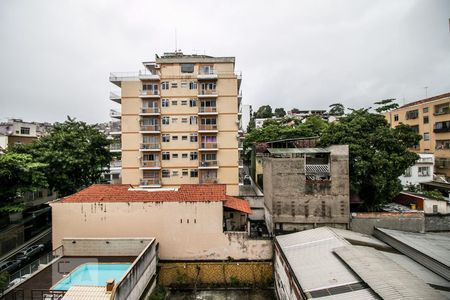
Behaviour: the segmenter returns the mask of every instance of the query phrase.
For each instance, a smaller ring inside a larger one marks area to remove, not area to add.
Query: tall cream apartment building
[[[111,134],[120,137],[121,167],[122,183],[144,188],[167,187],[176,187],[182,184],[208,184],[215,183],[226,184],[228,195],[239,195],[240,143],[242,132],[239,127],[241,98],[240,94],[241,76],[235,73],[235,57],[214,57],[203,55],[185,55],[181,52],[165,53],[161,58],[157,54],[154,62],[143,62],[145,70],[137,73],[112,73],[109,81],[121,88],[121,94],[112,93],[110,99],[121,104],[121,112],[112,112],[111,116],[121,120],[111,127]]]
[[[420,143],[412,150],[419,153],[432,153],[435,157],[435,174],[444,175],[450,178],[450,93],[447,93],[409,103],[389,112],[384,115],[393,128],[401,123],[409,125],[419,134],[423,137]]]

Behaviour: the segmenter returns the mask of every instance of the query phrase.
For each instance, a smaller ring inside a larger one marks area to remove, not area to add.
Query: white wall
[[[420,153],[419,155],[420,157],[416,164],[410,167],[411,171],[411,176],[405,176],[405,174],[399,177],[402,185],[405,186],[411,184],[416,185],[420,183],[433,181],[434,163],[434,154],[426,154]],[[419,176],[419,167],[429,167],[429,176]]]
[[[243,104],[242,106],[241,115],[241,127],[244,132],[246,132],[248,125],[250,121],[250,110],[251,106],[247,104]]]

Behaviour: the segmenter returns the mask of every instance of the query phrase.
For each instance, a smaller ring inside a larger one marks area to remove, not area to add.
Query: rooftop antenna
[[[428,98],[427,94],[428,86],[426,86],[424,87],[425,91],[425,98]]]

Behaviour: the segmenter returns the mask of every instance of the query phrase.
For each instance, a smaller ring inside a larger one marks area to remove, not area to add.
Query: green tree
[[[274,115],[279,118],[281,118],[285,116],[286,114],[286,110],[285,112],[284,108],[276,108],[274,112]]]
[[[349,144],[350,158],[350,188],[351,192],[359,195],[364,201],[364,205],[367,210],[376,210],[395,197],[402,189],[399,176],[418,159],[418,155],[407,150],[419,142],[421,137],[412,131],[409,126],[401,124],[395,128],[390,127],[383,115],[370,113],[367,109],[359,109],[344,117],[337,123],[332,123],[324,132],[321,138],[320,145],[325,146],[336,144]]]
[[[22,210],[23,208],[22,204],[14,202],[22,193],[30,191],[35,191],[40,188],[45,188],[47,184],[44,172],[45,164],[34,162],[32,156],[28,154],[16,153],[8,151],[4,154],[0,155],[0,212],[17,212]]]
[[[291,111],[291,113],[295,114],[300,113],[300,110],[297,108],[292,108]]]
[[[255,114],[255,118],[270,118],[273,116],[272,109],[270,105],[266,105],[259,107],[259,108]]]
[[[378,106],[375,110],[375,111],[379,113],[383,113],[397,108],[400,106],[398,104],[394,102],[397,99],[386,99],[373,103]]]
[[[32,154],[35,161],[46,164],[45,172],[49,186],[49,188],[56,190],[62,197],[73,193],[82,188],[90,185],[99,182],[104,169],[108,167],[113,155],[109,150],[109,142],[105,135],[97,130],[94,125],[89,125],[83,122],[68,117],[68,120],[63,123],[56,124],[48,135],[42,137],[38,140],[31,144],[27,151]]]
[[[344,115],[345,111],[345,107],[340,103],[334,103],[329,106],[330,110],[329,111],[329,115],[337,116],[341,116]]]

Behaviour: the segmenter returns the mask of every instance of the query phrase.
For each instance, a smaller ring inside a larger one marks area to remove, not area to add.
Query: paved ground
[[[269,300],[276,299],[275,295],[273,290],[211,290],[207,291],[199,291],[195,294],[191,292],[171,292],[168,298],[170,300],[234,300]]]

